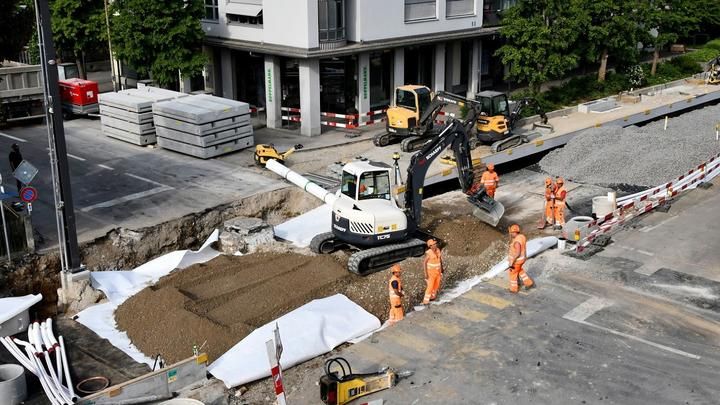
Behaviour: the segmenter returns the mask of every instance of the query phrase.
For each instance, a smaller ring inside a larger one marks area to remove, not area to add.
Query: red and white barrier
[[[634,194],[617,199],[618,207],[615,211],[584,225],[588,228],[595,228],[581,240],[577,242],[576,251],[581,252],[591,244],[599,235],[611,233],[629,220],[649,212],[684,192],[696,188],[698,184],[704,181],[709,181],[720,174],[720,153],[694,169],[665,184]]]
[[[386,121],[386,117],[375,118],[364,122],[362,120],[363,117],[372,117],[386,113],[386,109],[380,109],[361,114],[344,114],[328,112],[322,112],[319,114],[327,119],[320,121],[321,125],[349,129],[354,129],[369,125],[380,123]],[[285,114],[281,116],[281,120],[292,122],[302,122],[300,115],[301,110],[299,108],[281,107],[281,109]],[[337,119],[342,121],[337,122],[328,120],[329,119]]]

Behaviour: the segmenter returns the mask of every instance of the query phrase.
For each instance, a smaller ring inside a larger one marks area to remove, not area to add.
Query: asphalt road
[[[613,244],[587,261],[570,258],[552,250],[527,262],[528,273],[536,280],[537,288],[514,295],[508,293],[505,276],[483,283],[452,302],[410,314],[404,321],[356,344],[331,353],[349,359],[355,372],[372,371],[384,364],[400,370],[415,370],[415,374],[395,387],[363,398],[359,403],[381,398],[390,404],[717,404],[720,397],[720,289],[720,224],[720,189],[718,181],[710,190],[697,190],[675,202],[668,213],[653,213],[613,237]],[[285,385],[289,403],[316,403],[320,392],[315,382],[323,372],[320,366],[302,367],[285,372]]]
[[[79,240],[86,241],[105,234],[109,230],[120,226],[134,229],[152,225],[195,212],[241,199],[259,192],[268,191],[283,185],[280,181],[269,180],[247,164],[241,165],[238,161],[252,162],[251,158],[224,161],[220,159],[202,160],[158,148],[140,147],[102,136],[99,119],[76,119],[65,122],[68,155]],[[0,133],[0,167],[6,189],[15,189],[15,180],[11,178],[8,157],[11,143],[20,145],[22,156],[40,170],[32,185],[38,189],[39,199],[33,206],[33,226],[45,241],[38,247],[47,248],[57,244],[57,237],[49,160],[47,131],[44,125],[36,124],[3,129]]]

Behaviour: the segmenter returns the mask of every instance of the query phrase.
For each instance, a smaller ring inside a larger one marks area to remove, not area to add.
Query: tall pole
[[[74,206],[73,202],[67,153],[62,114],[62,106],[58,83],[58,75],[55,50],[53,41],[48,0],[35,0],[35,5],[40,22],[39,28],[43,51],[40,62],[44,77],[44,85],[47,96],[46,105],[48,120],[47,124],[51,128],[53,141],[57,159],[57,180],[60,198],[56,208],[61,214],[63,235],[59,235],[60,240],[65,242],[61,247],[67,258],[65,270],[72,272],[80,271],[81,267],[75,221]]]
[[[116,93],[118,90],[118,82],[116,73],[116,69],[114,57],[112,50],[111,40],[110,33],[109,10],[108,0],[104,0],[105,17],[108,42],[108,47],[110,59],[111,71],[113,89]]]

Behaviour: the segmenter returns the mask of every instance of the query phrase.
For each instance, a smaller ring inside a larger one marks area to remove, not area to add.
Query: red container
[[[64,80],[58,81],[61,93],[61,98],[63,102],[75,105],[82,106],[98,103],[98,86],[97,82],[75,78]]]

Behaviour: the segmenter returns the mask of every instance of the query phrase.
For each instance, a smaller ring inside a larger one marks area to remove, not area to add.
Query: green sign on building
[[[363,90],[363,99],[368,99],[368,86],[369,88],[368,81],[368,68],[367,66],[363,66],[362,80],[363,82],[362,86]]]
[[[267,102],[269,103],[273,102],[273,82],[272,78],[273,74],[272,68],[268,68],[267,70],[266,77],[267,83],[266,88],[267,96],[266,94]]]

